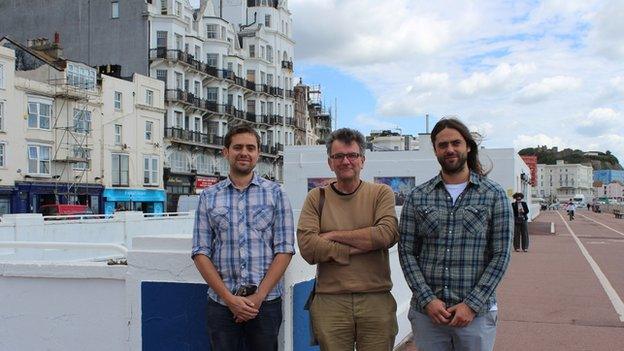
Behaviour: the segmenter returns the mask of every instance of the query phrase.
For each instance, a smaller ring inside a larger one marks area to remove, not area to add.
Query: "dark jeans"
[[[280,298],[269,301],[266,301],[261,305],[259,313],[256,318],[246,322],[240,323],[235,323],[233,315],[227,306],[224,306],[208,298],[207,314],[207,327],[212,351],[277,351],[278,347],[278,335],[282,319],[282,302]]]
[[[528,250],[529,245],[529,241],[528,228],[527,221],[526,220],[520,223],[516,222],[514,224],[514,238],[513,243],[515,251],[519,249],[521,245],[523,250]]]

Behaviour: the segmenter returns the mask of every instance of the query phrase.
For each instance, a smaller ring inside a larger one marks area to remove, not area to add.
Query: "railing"
[[[284,93],[284,91],[282,88],[276,87],[270,87],[270,94],[278,97],[282,97]]]
[[[289,98],[294,98],[294,91],[292,90],[286,90],[286,97]]]
[[[261,146],[260,144],[260,152],[262,153],[266,153],[266,154],[270,153],[271,149],[269,145],[262,144]]]
[[[261,92],[269,94],[270,92],[269,86],[266,84],[256,84],[255,89],[256,92]]]
[[[254,112],[246,112],[246,120],[251,122],[256,123],[257,121],[257,120],[256,116]]]
[[[255,90],[255,87],[256,85],[254,81],[246,80],[245,81],[245,87],[250,90]]]
[[[224,146],[223,137],[215,134],[209,133],[201,133],[201,132],[185,130],[181,128],[173,128],[165,128],[165,137],[177,140],[177,141],[188,142],[205,145],[220,146]]]

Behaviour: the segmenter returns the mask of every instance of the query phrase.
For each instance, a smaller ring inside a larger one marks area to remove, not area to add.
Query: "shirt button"
[[[448,252],[451,250],[449,249],[445,250]]]
[[[448,267],[444,267],[446,268],[444,269],[448,271]]]

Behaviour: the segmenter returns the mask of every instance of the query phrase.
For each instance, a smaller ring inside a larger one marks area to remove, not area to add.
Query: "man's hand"
[[[455,313],[449,325],[453,327],[464,327],[468,325],[474,318],[476,314],[468,305],[462,302],[447,309],[449,313]]]
[[[247,299],[253,303],[253,307],[259,311],[261,306],[263,302],[266,297],[257,292],[253,294],[246,297],[246,299]],[[235,322],[237,323],[241,323],[252,319],[256,317],[258,315],[257,314],[251,318],[245,318],[244,316],[240,315],[235,315]]]
[[[244,297],[232,295],[225,301],[228,307],[235,317],[235,321],[246,321],[252,319],[256,317],[259,311],[256,307],[254,303],[248,297]]]
[[[446,304],[441,300],[436,298],[430,302],[425,306],[425,311],[431,319],[434,324],[448,324],[452,315],[446,308]]]

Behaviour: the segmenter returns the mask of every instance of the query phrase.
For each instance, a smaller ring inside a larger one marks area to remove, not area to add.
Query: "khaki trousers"
[[[395,337],[398,332],[398,327],[396,319],[396,302],[390,292],[375,293],[322,294],[316,294],[310,309],[314,332],[317,337],[322,351],[352,351],[356,345],[358,351],[391,351],[394,346]]]

